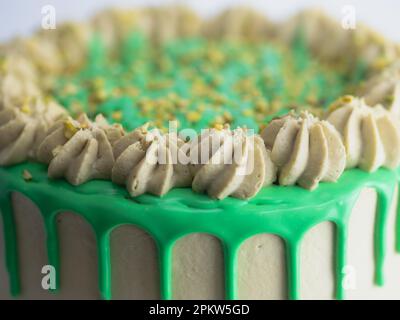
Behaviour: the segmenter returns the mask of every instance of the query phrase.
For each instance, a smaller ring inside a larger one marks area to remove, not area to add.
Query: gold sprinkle
[[[353,96],[349,95],[344,95],[346,96],[341,97],[341,101],[344,103],[351,103],[353,100]]]
[[[379,70],[381,70],[385,68],[390,62],[386,57],[378,57],[373,63],[373,67]]]
[[[68,118],[64,123],[64,136],[68,139],[72,138],[77,131],[78,133],[79,127],[71,118]]]
[[[30,115],[32,111],[28,103],[26,102],[25,101],[23,105],[22,105],[20,110],[24,113],[29,115],[29,113]]]
[[[268,107],[268,106],[267,102],[262,100],[258,100],[255,104],[255,107],[256,111],[257,111],[262,113],[267,111]]]
[[[26,170],[23,170],[22,176],[25,181],[31,181],[33,178],[32,174],[29,171],[25,169]]]
[[[220,131],[224,129],[224,125],[220,123],[215,123],[213,127],[215,128],[215,129]]]
[[[96,78],[93,81],[93,85],[95,88],[99,88],[104,87],[105,84],[105,80],[102,78],[98,78],[100,77]]]
[[[243,115],[247,117],[250,117],[254,114],[252,109],[244,109],[242,112]]]
[[[196,122],[200,120],[201,118],[201,114],[199,112],[195,111],[189,111],[186,116],[187,120],[191,122]]]
[[[263,123],[259,125],[259,132],[261,132],[268,126],[264,123]]]
[[[99,101],[103,101],[107,98],[107,94],[105,90],[103,89],[97,89],[94,93],[94,95],[95,99]]]
[[[68,95],[71,94],[75,94],[77,92],[77,88],[74,84],[70,83],[68,83],[63,89],[63,93]]]
[[[122,111],[114,111],[112,114],[112,118],[117,121],[120,121],[121,120],[123,116]]]
[[[7,70],[7,65],[8,65],[7,61],[5,57],[0,57],[0,73],[5,73]]]

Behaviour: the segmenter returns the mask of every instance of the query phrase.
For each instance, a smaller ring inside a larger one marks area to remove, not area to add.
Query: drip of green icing
[[[10,194],[15,191],[25,195],[38,205],[44,220],[48,238],[47,243],[49,262],[59,268],[59,254],[55,219],[58,213],[67,211],[74,212],[84,218],[95,230],[98,246],[100,295],[105,299],[111,299],[111,270],[109,237],[113,229],[124,224],[133,224],[145,230],[155,239],[159,253],[160,277],[160,292],[163,299],[172,299],[172,249],[176,240],[188,234],[198,232],[212,234],[221,240],[224,250],[226,299],[237,299],[237,254],[241,244],[250,237],[262,233],[276,234],[286,242],[288,282],[288,294],[290,299],[300,299],[300,251],[302,238],[312,227],[322,222],[331,221],[337,226],[336,255],[336,298],[344,299],[343,276],[343,268],[346,264],[347,229],[351,211],[362,189],[368,187],[376,189],[378,197],[374,243],[375,253],[375,281],[379,286],[384,284],[383,271],[386,247],[386,227],[389,207],[398,178],[394,172],[384,169],[380,169],[372,174],[356,169],[346,171],[337,183],[322,183],[319,188],[312,192],[296,187],[273,186],[262,189],[256,197],[247,201],[230,198],[221,201],[213,200],[204,195],[196,194],[189,188],[174,189],[162,198],[149,195],[143,195],[130,200],[126,190],[107,181],[91,181],[83,185],[75,187],[62,180],[48,180],[46,172],[46,166],[35,163],[26,163],[7,168],[0,168],[0,207],[3,219],[6,249],[6,261],[11,283],[11,293],[16,296],[20,291],[16,229],[13,219]],[[31,172],[34,180],[27,182],[20,176],[25,168]],[[397,246],[399,243],[399,224],[397,224]]]
[[[0,193],[0,210],[2,217],[4,232],[5,254],[5,261],[7,269],[9,273],[9,277],[10,291],[13,296],[17,296],[20,291],[20,280],[18,276],[18,251],[17,246],[16,227],[14,221],[12,205],[11,193],[3,189]]]
[[[400,253],[400,183],[398,186],[398,191],[397,206],[396,225],[396,230],[395,237],[396,235],[395,242],[396,240],[395,247],[396,251]]]

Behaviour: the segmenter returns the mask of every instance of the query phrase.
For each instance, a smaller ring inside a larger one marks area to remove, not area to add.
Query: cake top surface
[[[305,11],[282,23],[273,23],[257,13],[241,8],[229,10],[214,19],[204,21],[185,8],[171,7],[128,11],[110,10],[100,13],[87,23],[67,23],[51,31],[41,30],[28,39],[17,39],[2,47],[0,130],[5,133],[0,142],[0,164],[11,165],[29,160],[47,163],[49,178],[66,178],[71,184],[79,185],[93,179],[106,179],[125,185],[132,197],[145,193],[164,195],[173,188],[188,187],[218,199],[230,196],[246,199],[254,196],[263,188],[275,183],[288,186],[296,184],[313,191],[321,182],[336,182],[345,170],[356,167],[372,172],[381,167],[396,168],[400,161],[400,137],[398,121],[400,82],[399,47],[361,25],[356,31],[342,30],[339,24],[318,11]],[[204,150],[207,156],[202,164],[193,162],[193,150]],[[201,148],[196,146],[203,136],[202,129],[212,133],[200,142]],[[295,110],[290,115],[270,121],[276,116],[288,114],[289,110]],[[363,101],[358,108],[353,101]],[[212,147],[202,145],[210,140]],[[219,133],[227,132],[224,140]]]

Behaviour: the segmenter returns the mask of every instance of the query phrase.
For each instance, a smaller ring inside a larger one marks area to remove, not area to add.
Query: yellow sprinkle
[[[385,57],[378,57],[373,63],[373,67],[379,70],[381,70],[385,68],[389,63],[390,61]]]
[[[220,123],[215,123],[214,126],[215,129],[220,131],[224,129],[224,125]]]
[[[135,97],[139,95],[139,89],[135,87],[129,87],[125,90],[126,94],[127,94],[132,97]]]
[[[95,91],[95,98],[98,100],[103,101],[107,98],[107,94],[105,90],[103,89],[99,89]]]
[[[263,123],[259,125],[259,132],[261,132],[268,126],[264,123]]]
[[[95,78],[93,81],[93,85],[95,88],[99,88],[104,86],[105,82],[103,78]]]
[[[24,103],[21,108],[20,110],[24,113],[27,114],[31,114],[32,111],[28,103]]]
[[[352,102],[354,98],[350,95],[346,95],[341,97],[336,101],[335,101],[328,107],[328,111],[331,112],[332,112],[343,106],[343,104],[348,104]]]
[[[353,96],[349,95],[344,95],[346,96],[341,97],[341,101],[344,103],[351,103],[353,100]]]
[[[70,83],[68,83],[63,89],[63,93],[66,94],[75,94],[77,92],[77,88],[74,84]]]
[[[120,121],[121,120],[123,115],[121,111],[116,111],[112,113],[112,118],[117,121]]]
[[[167,94],[168,99],[173,100],[177,100],[179,98],[177,94],[174,92],[170,92],[169,94],[168,92],[168,96]]]
[[[148,129],[151,124],[152,123],[148,122],[146,123],[139,128],[139,130],[140,130],[142,134],[146,134],[148,133]]]
[[[223,117],[225,121],[226,122],[232,122],[233,118],[232,114],[228,111],[226,111],[223,113]]]
[[[66,120],[65,119],[64,126],[64,136],[68,139],[72,138],[72,137],[79,129],[79,127],[75,124],[71,118],[70,118]]]
[[[187,113],[186,117],[188,121],[192,122],[196,122],[200,120],[201,118],[201,114],[199,112],[195,111],[191,111]]]
[[[5,73],[7,70],[7,62],[6,58],[2,57],[0,57],[0,73]]]
[[[255,109],[259,112],[266,112],[268,107],[268,106],[267,102],[262,100],[258,100],[255,105]]]
[[[225,58],[223,53],[217,49],[210,49],[207,53],[207,58],[213,63],[219,64],[223,62]]]
[[[253,110],[251,109],[244,109],[242,112],[243,115],[247,117],[251,117],[253,114]]]
[[[26,170],[23,170],[22,176],[25,181],[31,181],[33,179],[32,175],[29,171],[25,169]]]

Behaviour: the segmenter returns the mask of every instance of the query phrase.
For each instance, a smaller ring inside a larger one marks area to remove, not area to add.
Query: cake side
[[[96,238],[90,225],[77,215],[68,213],[62,214],[56,219],[60,245],[60,286],[56,294],[42,288],[42,267],[48,264],[45,241],[45,232],[41,216],[36,206],[26,198],[16,193],[13,198],[14,202],[18,239],[21,282],[21,299],[100,299],[98,281],[98,260]],[[394,249],[394,242],[396,231],[393,227],[388,229],[388,244],[385,267],[385,285],[381,287],[374,285],[374,264],[373,233],[375,218],[374,206],[376,202],[373,189],[366,189],[361,193],[351,214],[348,232],[348,259],[345,270],[346,299],[399,299],[400,293],[396,280],[400,260]],[[110,240],[111,257],[112,297],[116,299],[160,299],[157,247],[153,239],[145,232],[139,228],[127,225],[118,227],[111,233]],[[223,249],[219,240],[209,235],[198,233],[183,237],[175,243],[172,258],[172,299],[224,299],[224,280]],[[286,299],[288,295],[285,250],[284,241],[275,235],[260,234],[244,241],[239,250],[237,266],[238,299]],[[301,242],[300,267],[300,299],[331,299],[335,297],[335,227],[332,223],[324,222],[314,227],[307,232]],[[388,225],[394,226],[396,214],[396,199],[391,206]],[[10,299],[8,284],[2,280],[1,298]],[[6,270],[1,268],[2,279],[7,279]]]

